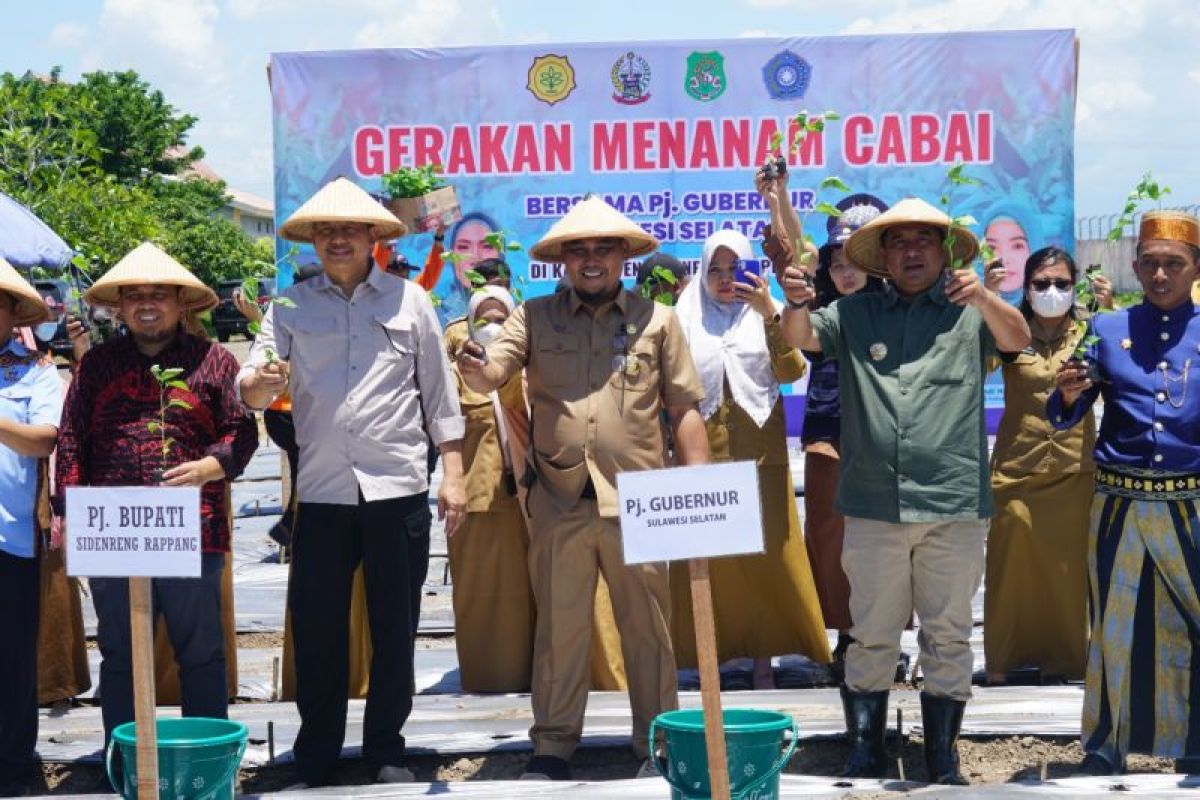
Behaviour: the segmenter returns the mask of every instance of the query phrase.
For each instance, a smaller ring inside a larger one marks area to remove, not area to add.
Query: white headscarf
[[[744,235],[734,230],[722,230],[707,238],[703,247],[700,269],[682,293],[676,309],[706,393],[700,407],[703,418],[708,419],[718,410],[724,398],[724,381],[728,380],[734,402],[745,411],[760,428],[766,423],[780,394],[778,382],[773,373],[762,316],[744,302],[722,303],[708,293],[707,271],[718,248],[727,246],[741,261],[753,258],[750,242]]]
[[[502,287],[493,285],[486,285],[473,291],[469,300],[467,316],[469,324],[474,324],[476,315],[479,307],[483,302],[489,299],[495,299],[504,305],[510,314],[515,310],[515,302],[510,292]]]

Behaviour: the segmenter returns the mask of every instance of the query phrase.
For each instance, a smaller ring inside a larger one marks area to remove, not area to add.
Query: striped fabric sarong
[[[1200,499],[1148,500],[1108,494],[1099,486],[1092,505],[1089,551],[1091,627],[1082,728],[1082,748],[1122,767],[1126,753],[1136,752],[1171,758],[1200,755]]]

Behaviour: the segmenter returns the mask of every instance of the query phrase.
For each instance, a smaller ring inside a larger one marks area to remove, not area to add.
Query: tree
[[[141,241],[154,240],[211,285],[224,278],[239,278],[264,271],[264,265],[273,263],[269,246],[255,241],[220,213],[226,202],[225,184],[196,177],[180,177],[181,172],[204,154],[200,147],[187,148],[186,139],[197,118],[179,112],[134,72],[90,73],[73,85],[62,81],[57,67],[47,76],[0,74],[0,188],[31,208],[82,255],[88,269],[97,277]]]

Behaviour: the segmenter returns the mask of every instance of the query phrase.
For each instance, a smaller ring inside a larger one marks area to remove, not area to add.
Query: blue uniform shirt
[[[63,384],[53,363],[11,338],[0,350],[0,415],[9,420],[26,425],[49,425],[58,428],[63,402]],[[0,445],[0,550],[19,557],[34,557],[35,506],[38,476],[37,458],[19,455],[8,447]]]
[[[1099,466],[1154,470],[1175,474],[1200,474],[1200,313],[1191,302],[1166,312],[1146,302],[1126,310],[1095,315],[1092,320],[1092,333],[1101,340],[1088,348],[1087,358],[1098,365],[1100,382],[1083,393],[1069,412],[1063,410],[1061,391],[1056,390],[1047,401],[1047,415],[1054,428],[1065,429],[1079,423],[1098,396],[1104,397],[1104,411],[1094,457]]]

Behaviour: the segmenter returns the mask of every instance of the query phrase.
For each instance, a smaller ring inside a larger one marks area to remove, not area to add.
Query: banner
[[[811,211],[821,200],[836,204],[844,195],[817,187],[826,176],[838,176],[856,193],[868,193],[889,204],[913,194],[937,204],[947,194],[952,215],[971,215],[1011,271],[1003,290],[1009,300],[1019,298],[1025,257],[1046,244],[1073,249],[1073,150],[1076,62],[1073,30],[1041,31],[375,50],[273,54],[271,62],[277,223],[284,220],[325,182],[342,174],[381,195],[380,175],[400,167],[439,163],[458,194],[466,218],[447,232],[446,244],[467,256],[460,264],[447,263],[436,289],[443,320],[463,315],[469,290],[463,273],[478,256],[491,255],[482,236],[499,229],[528,248],[586,192],[599,193],[661,240],[664,250],[695,266],[705,237],[722,228],[736,227],[758,244],[768,213],[753,187],[753,175],[780,134],[786,147],[793,138],[796,112],[839,114],[788,156],[791,196],[818,245],[827,239],[826,217]],[[504,253],[526,298],[551,292],[561,274],[559,266],[532,262],[522,251]],[[419,269],[429,255],[433,237],[425,234],[402,238],[398,247]],[[980,185],[951,187],[945,173],[957,162]],[[631,284],[637,264],[629,263],[625,275]],[[302,250],[297,263],[313,260]]]

